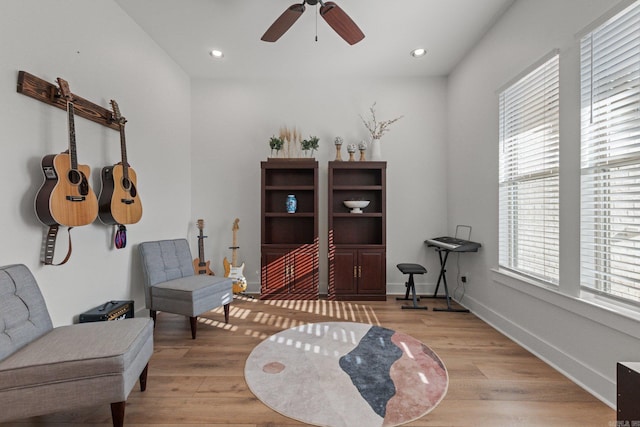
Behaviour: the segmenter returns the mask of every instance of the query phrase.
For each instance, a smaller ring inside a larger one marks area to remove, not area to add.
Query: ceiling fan
[[[305,10],[305,4],[313,6],[320,2],[320,14],[333,29],[340,36],[348,43],[352,45],[357,43],[365,37],[363,33],[355,23],[335,2],[318,0],[305,0],[300,4],[295,4],[291,6],[282,13],[267,30],[262,37],[261,40],[269,42],[275,42],[295,23]]]

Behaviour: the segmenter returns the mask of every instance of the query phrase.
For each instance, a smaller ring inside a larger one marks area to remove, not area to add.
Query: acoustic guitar
[[[194,259],[193,263],[195,274],[201,274],[214,275],[214,272],[210,268],[210,261],[205,261],[204,254],[204,245],[203,241],[207,236],[203,236],[204,221],[201,219],[197,219],[197,225],[199,230],[198,245],[198,258]]]
[[[42,160],[41,165],[45,180],[37,194],[35,202],[35,208],[38,219],[47,226],[60,225],[71,227],[86,225],[91,223],[96,219],[98,212],[98,204],[96,196],[89,183],[90,169],[87,165],[78,165],[75,133],[73,97],[65,80],[58,78],[61,95],[66,99],[68,118],[69,149],[61,154],[45,156]]]
[[[118,105],[115,100],[111,100],[114,121],[118,124],[120,133],[121,153],[121,162],[114,165],[102,168],[101,177],[102,187],[99,199],[99,219],[106,224],[135,224],[142,218],[142,206],[137,187],[137,177],[135,172],[128,163],[127,158],[125,131],[126,118],[121,115]]]
[[[237,251],[239,248],[237,245],[237,233],[239,229],[239,220],[237,217],[234,221],[232,228],[233,236],[232,248],[232,260],[230,264],[225,256],[223,262],[225,273],[225,277],[229,277],[233,279],[233,293],[240,293],[245,291],[247,287],[247,283],[245,277],[243,276],[244,264],[237,266]]]

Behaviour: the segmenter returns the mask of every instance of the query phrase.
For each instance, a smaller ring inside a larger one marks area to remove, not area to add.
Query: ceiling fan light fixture
[[[418,58],[423,56],[426,55],[427,51],[426,49],[422,48],[418,48],[411,51],[410,54],[413,57]]]
[[[219,50],[215,49],[210,51],[210,55],[214,58],[217,59],[222,59],[224,56],[223,52]]]

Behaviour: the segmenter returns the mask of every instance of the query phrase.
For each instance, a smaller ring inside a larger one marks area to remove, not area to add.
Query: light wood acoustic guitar
[[[114,165],[102,168],[101,177],[102,187],[99,199],[99,219],[106,224],[136,224],[141,218],[143,210],[137,187],[137,177],[135,172],[128,163],[126,146],[125,131],[126,118],[121,115],[118,105],[115,100],[111,100],[114,121],[119,125],[121,148],[121,162]]]
[[[241,293],[245,291],[247,287],[247,283],[245,277],[243,276],[244,264],[237,266],[237,251],[239,248],[237,245],[237,233],[239,229],[239,220],[237,217],[234,221],[232,228],[233,235],[232,248],[232,260],[230,264],[225,256],[223,262],[225,273],[225,277],[229,277],[233,279],[233,293]]]
[[[90,169],[87,165],[78,165],[75,131],[73,97],[65,80],[58,78],[61,95],[66,99],[68,118],[69,149],[61,154],[48,155],[43,158],[41,164],[45,180],[37,194],[35,202],[35,208],[38,219],[44,224],[49,226],[60,225],[71,227],[91,224],[96,218],[98,213],[98,204],[96,196],[89,183]]]
[[[210,268],[210,261],[205,261],[204,252],[204,240],[207,236],[203,236],[204,222],[202,219],[197,219],[197,225],[199,230],[198,245],[198,258],[194,259],[193,262],[194,270],[196,274],[201,274],[214,275],[214,272]]]

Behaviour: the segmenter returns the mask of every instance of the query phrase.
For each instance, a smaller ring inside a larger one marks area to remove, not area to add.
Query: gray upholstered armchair
[[[146,242],[139,244],[145,282],[145,290],[146,306],[150,311],[151,317],[156,321],[156,311],[161,311],[184,315],[190,318],[192,338],[195,339],[197,328],[197,316],[220,306],[224,307],[225,324],[229,319],[229,306],[233,298],[233,279],[209,275],[195,275],[191,253],[186,239],[167,240]]]
[[[27,267],[23,265],[0,266],[0,422],[86,406],[110,403],[114,427],[123,425],[126,399],[139,377],[142,392],[146,389],[147,366],[153,351],[153,325],[150,319],[144,318],[77,324],[53,328],[46,305],[35,279]]]

